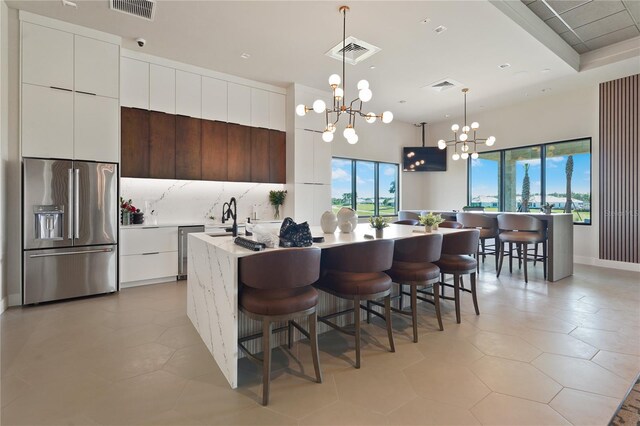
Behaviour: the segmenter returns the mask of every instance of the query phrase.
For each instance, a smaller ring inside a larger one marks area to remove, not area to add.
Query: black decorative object
[[[305,222],[298,224],[289,217],[286,217],[283,222],[280,229],[280,247],[307,247],[312,245],[312,237],[308,223]]]

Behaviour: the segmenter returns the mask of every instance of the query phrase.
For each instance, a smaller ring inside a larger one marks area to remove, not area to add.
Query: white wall
[[[152,203],[156,213],[158,223],[184,223],[203,224],[210,221],[209,216],[214,215],[216,222],[221,220],[222,205],[233,197],[237,199],[237,207],[238,221],[243,221],[252,216],[253,206],[257,205],[258,219],[273,220],[273,207],[269,204],[268,195],[270,190],[283,190],[283,184],[272,184],[225,182],[121,178],[120,194],[124,199],[132,199],[133,205],[145,212],[145,218],[150,219],[150,212],[145,207],[145,201]]]
[[[7,303],[6,258],[6,240],[5,236],[6,230],[6,163],[8,155],[9,136],[8,129],[8,74],[9,70],[8,65],[8,8],[3,0],[0,3],[0,313],[2,313],[6,307]]]
[[[577,261],[589,263],[598,258],[599,164],[599,110],[598,85],[587,89],[557,94],[495,110],[469,114],[469,122],[478,121],[481,127],[479,133],[483,137],[494,135],[498,141],[491,149],[498,149],[529,145],[587,137],[592,137],[592,212],[593,222],[590,226],[582,225],[574,225],[574,255]],[[424,173],[423,182],[424,207],[430,209],[459,209],[467,203],[467,162],[462,160],[454,161],[449,157],[453,152],[449,148],[448,169],[445,173]],[[439,139],[449,139],[452,135],[450,127],[454,122],[460,124],[462,120],[458,117],[428,126],[428,146],[436,146]],[[480,151],[489,149],[483,147]]]

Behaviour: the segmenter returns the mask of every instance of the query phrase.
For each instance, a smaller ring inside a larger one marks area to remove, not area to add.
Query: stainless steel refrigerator
[[[118,252],[117,247],[118,223],[118,175],[117,164],[64,160],[25,158],[23,162],[23,305],[117,291]]]

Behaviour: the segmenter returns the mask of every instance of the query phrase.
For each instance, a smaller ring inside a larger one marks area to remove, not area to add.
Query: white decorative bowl
[[[336,214],[330,211],[325,211],[321,217],[321,227],[324,233],[329,234],[333,234],[338,226],[338,220]]]
[[[354,230],[358,223],[357,219],[358,219],[357,213],[352,209],[347,207],[344,207],[339,210],[337,214],[338,226],[343,233],[348,233]]]

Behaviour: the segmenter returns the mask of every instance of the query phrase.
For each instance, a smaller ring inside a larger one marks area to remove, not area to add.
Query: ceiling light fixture
[[[438,34],[442,34],[441,33],[447,30],[447,27],[443,25],[441,25],[437,27],[433,30]]]
[[[491,147],[495,142],[496,138],[490,135],[487,139],[477,138],[477,131],[479,127],[479,122],[473,122],[469,127],[467,124],[467,103],[466,98],[469,88],[465,88],[461,90],[464,94],[464,124],[462,128],[457,124],[453,124],[451,129],[454,133],[454,139],[447,141],[442,139],[438,141],[438,148],[443,150],[448,146],[454,145],[454,153],[451,158],[455,161],[461,158],[465,160],[470,157],[474,159],[478,159],[477,144],[484,144]],[[473,130],[473,137],[470,138],[469,132]],[[460,153],[458,153],[458,145],[460,145]]]
[[[247,59],[250,58],[251,55],[247,53],[243,53],[239,56],[243,59]]]
[[[345,90],[340,87],[341,81],[344,85],[345,79],[345,58],[346,36],[346,12],[350,10],[348,6],[341,6],[338,11],[343,14],[343,38],[342,61],[342,78],[337,74],[332,74],[329,78],[329,84],[333,92],[332,107],[328,108],[323,100],[319,99],[315,100],[312,107],[308,107],[303,104],[296,106],[296,113],[300,116],[304,116],[308,111],[312,110],[318,113],[325,113],[326,126],[321,138],[326,142],[332,142],[337,124],[342,114],[348,114],[348,124],[344,130],[343,135],[351,145],[358,142],[358,136],[355,130],[355,120],[357,116],[363,117],[367,123],[374,123],[378,118],[384,123],[390,123],[393,119],[393,114],[389,111],[385,111],[380,116],[372,112],[366,113],[362,113],[362,105],[372,99],[372,92],[369,87],[369,82],[366,80],[361,80],[357,83],[358,93],[358,97],[348,104],[345,102],[346,97]],[[354,107],[355,103],[358,107]]]
[[[78,6],[76,5],[78,4],[73,1],[67,0],[61,0],[62,5],[65,6],[73,7],[77,9]]]

